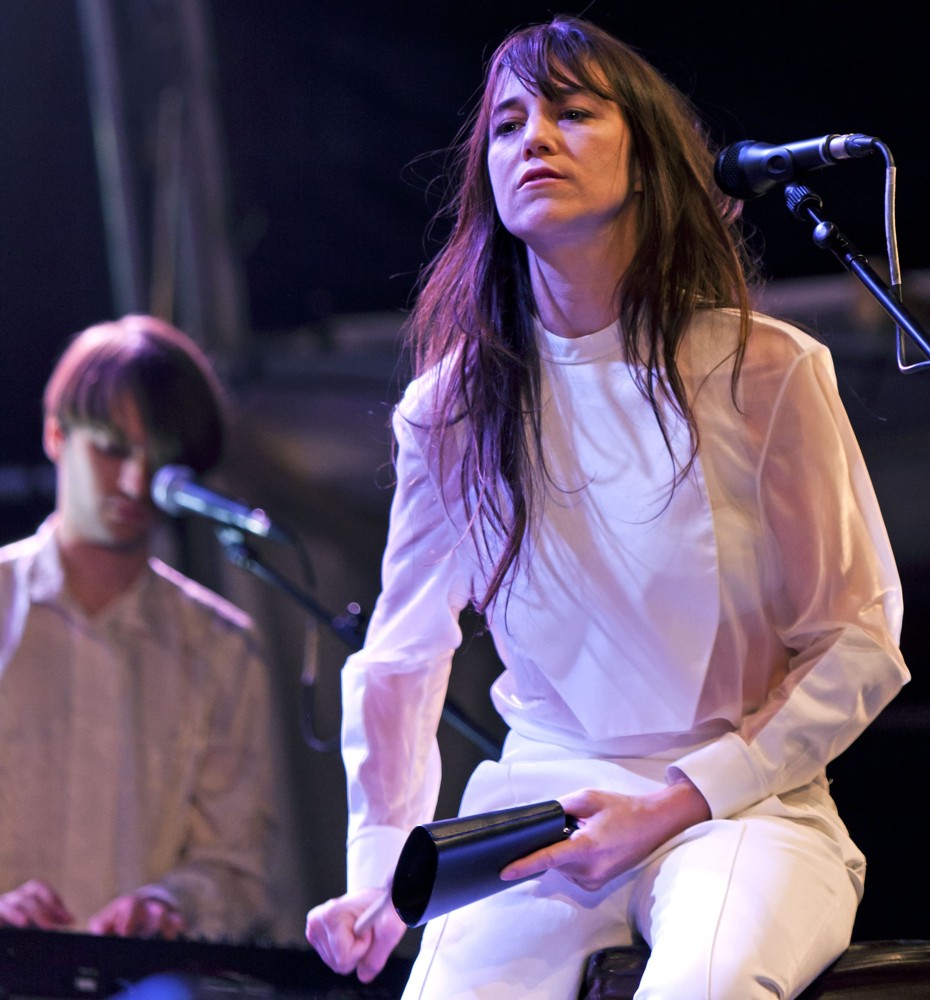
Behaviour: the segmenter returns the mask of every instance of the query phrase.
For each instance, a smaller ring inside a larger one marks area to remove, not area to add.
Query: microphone
[[[192,513],[257,536],[282,541],[288,541],[286,534],[274,525],[262,509],[251,509],[244,505],[226,498],[198,484],[195,480],[195,473],[188,466],[168,465],[159,469],[153,477],[151,487],[151,497],[156,506],[164,512],[174,517]]]
[[[810,171],[835,164],[842,160],[866,156],[874,151],[877,140],[873,137],[858,133],[828,135],[777,146],[751,140],[746,140],[724,147],[715,161],[714,176],[718,187],[727,195],[744,200],[759,197],[775,185],[791,183],[799,176]]]

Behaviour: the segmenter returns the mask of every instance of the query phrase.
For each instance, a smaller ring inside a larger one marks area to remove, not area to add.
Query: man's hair
[[[46,386],[44,396],[44,415],[56,417],[65,430],[76,424],[112,427],[114,415],[122,400],[128,397],[135,402],[146,430],[170,461],[189,466],[197,473],[204,473],[219,462],[224,444],[224,395],[218,379],[202,350],[182,332],[161,319],[143,315],[130,315],[118,320],[95,325],[76,335],[62,354]]]
[[[748,262],[738,227],[739,205],[722,195],[713,181],[713,154],[699,120],[687,99],[633,49],[589,22],[559,16],[550,22],[512,33],[491,57],[480,102],[461,132],[456,148],[457,187],[442,212],[455,219],[450,238],[422,275],[420,293],[406,330],[418,373],[441,367],[431,433],[441,456],[444,434],[465,417],[468,431],[459,481],[476,540],[497,536],[503,544],[483,547],[503,552],[491,569],[489,590],[477,604],[482,610],[494,597],[517,558],[541,486],[534,478],[546,468],[540,440],[540,371],[534,331],[536,312],[525,245],[505,229],[496,210],[487,164],[492,105],[498,82],[510,72],[532,92],[556,101],[563,87],[580,85],[619,106],[631,138],[631,155],[643,188],[638,198],[637,249],[616,290],[625,352],[639,388],[652,407],[671,454],[667,408],[682,414],[691,429],[693,462],[699,436],[677,362],[678,349],[696,308],[731,306],[741,311],[741,336],[733,367],[734,395],[749,328]],[[675,484],[687,470],[678,468]]]

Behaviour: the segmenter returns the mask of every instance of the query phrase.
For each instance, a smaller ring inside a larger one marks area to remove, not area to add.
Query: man
[[[132,316],[83,331],[67,348],[45,388],[44,447],[57,472],[56,509],[35,536],[0,549],[0,926],[81,929],[99,934],[240,937],[263,933],[268,921],[268,853],[276,822],[271,797],[268,681],[248,617],[150,555],[156,513],[149,496],[151,475],[163,464],[180,463],[202,474],[218,463],[223,445],[222,395],[203,353],[180,331],[152,317]]]

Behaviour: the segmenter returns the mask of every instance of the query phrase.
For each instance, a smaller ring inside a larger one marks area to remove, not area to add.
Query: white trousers
[[[596,892],[584,891],[554,871],[518,884],[429,923],[402,1000],[576,1000],[586,957],[598,949],[646,940],[652,951],[636,1000],[786,1000],[797,995],[848,946],[862,887],[865,860],[846,833],[824,784],[815,783],[781,798],[773,797],[732,818],[701,823],[665,845],[642,864]],[[464,815],[554,798],[585,786],[638,795],[664,785],[667,760],[658,757],[615,760],[592,759],[510,734],[501,762],[483,762],[470,779],[460,811]]]

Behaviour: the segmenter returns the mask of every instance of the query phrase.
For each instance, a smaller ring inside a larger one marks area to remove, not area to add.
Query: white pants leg
[[[644,1000],[771,1000],[793,996],[847,946],[857,904],[861,858],[837,817],[825,789],[814,785],[782,800],[773,798],[735,819],[709,822],[691,829],[636,868],[595,893],[585,892],[554,871],[511,887],[429,923],[403,1000],[576,1000],[586,957],[600,948],[629,944],[641,934],[654,948],[638,997]],[[462,803],[462,815],[554,798],[585,786],[637,795],[663,785],[666,760],[597,760],[511,738],[501,763],[484,762],[473,775]]]
[[[780,816],[752,815],[746,818],[705,823],[637,875],[629,915],[653,950],[636,998],[642,1000],[788,1000],[798,994],[848,946],[859,896],[837,843],[818,829]]]
[[[626,916],[629,897],[628,879],[618,879],[596,894],[584,891],[554,872],[537,879],[530,879],[430,922],[424,932],[420,951],[402,1000],[576,1000],[586,954],[601,947],[628,944],[633,940]],[[539,745],[522,746],[519,754],[506,752],[500,763],[485,761],[472,776],[462,801],[462,816],[552,798],[586,785],[613,788],[621,771],[609,762],[571,757],[554,762],[546,749],[536,758]],[[643,779],[634,785],[642,792],[655,786],[654,781]],[[632,788],[634,777],[627,774],[624,786]],[[508,748],[516,742],[511,735]]]

